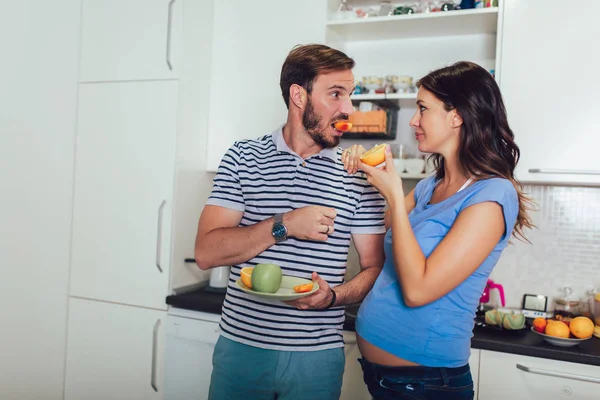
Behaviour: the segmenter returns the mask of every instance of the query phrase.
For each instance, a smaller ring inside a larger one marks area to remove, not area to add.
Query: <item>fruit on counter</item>
[[[269,293],[274,293],[278,291],[280,287],[282,279],[282,270],[278,265],[270,263],[262,263],[256,265],[253,269],[251,276],[251,281],[252,289],[258,292]]]
[[[369,150],[364,153],[360,158],[361,161],[366,164],[372,166],[377,166],[385,161],[385,149],[387,145],[385,144],[380,144],[375,146]]]
[[[597,326],[596,324],[593,335],[598,338],[600,338],[600,326]]]
[[[498,314],[500,313],[498,310],[494,309],[485,312],[485,323],[489,325],[500,325],[497,321]]]
[[[554,320],[559,321],[565,323],[568,327],[573,317],[565,316],[558,314],[559,315],[555,315]]]
[[[568,326],[564,323],[560,321],[548,320],[547,325],[545,330],[545,334],[556,337],[566,338],[570,338],[570,330]]]
[[[241,276],[241,280],[244,285],[249,288],[252,288],[251,276],[252,274],[253,267],[244,267],[246,268],[242,268],[240,275]]]
[[[572,319],[569,326],[571,334],[577,338],[581,339],[585,339],[591,337],[594,332],[595,326],[591,319],[584,317],[577,317]]]
[[[293,290],[297,293],[302,293],[309,292],[313,289],[314,285],[312,282],[308,283],[299,285],[293,287]]]
[[[341,132],[346,132],[352,129],[353,124],[350,122],[346,120],[341,120],[334,123],[334,128]]]
[[[545,333],[546,325],[547,327],[547,322],[545,318],[538,317],[533,320],[533,326],[536,331],[540,333]]]
[[[505,329],[514,330],[522,329],[525,325],[525,317],[523,313],[517,313],[511,312],[504,315],[503,322],[503,326]]]
[[[505,313],[501,311],[497,311],[495,319],[496,319],[496,323],[498,326],[502,326],[503,325],[503,321],[506,314]]]
[[[598,301],[600,301],[600,293],[597,293],[595,296],[595,300]]]

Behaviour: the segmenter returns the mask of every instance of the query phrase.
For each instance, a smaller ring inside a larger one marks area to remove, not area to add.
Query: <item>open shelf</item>
[[[493,34],[497,32],[498,7],[473,9],[427,13],[420,13],[408,15],[400,15],[339,20],[331,20],[327,22],[327,26],[338,34],[343,39],[349,41],[379,40],[461,35],[489,33]]]
[[[399,176],[403,179],[416,179],[418,180],[426,178],[430,175],[428,174],[416,174],[401,172],[399,172]]]
[[[417,96],[417,93],[392,93],[386,94],[384,93],[380,94],[374,93],[376,94],[355,94],[351,96],[352,100],[360,101],[379,100],[416,100]]]

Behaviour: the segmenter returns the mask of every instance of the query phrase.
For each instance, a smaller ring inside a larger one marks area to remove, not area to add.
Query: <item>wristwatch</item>
[[[287,238],[287,229],[285,225],[283,223],[283,214],[279,213],[274,216],[274,221],[271,232],[273,236],[277,243],[278,242],[285,241]]]

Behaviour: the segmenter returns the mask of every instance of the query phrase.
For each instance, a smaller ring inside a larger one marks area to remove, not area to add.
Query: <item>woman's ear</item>
[[[301,86],[293,83],[290,87],[290,105],[294,105],[300,109],[304,109],[306,101],[307,95],[305,89]]]
[[[459,113],[458,113],[456,109],[452,111],[451,124],[452,128],[458,128],[463,124],[463,120]]]

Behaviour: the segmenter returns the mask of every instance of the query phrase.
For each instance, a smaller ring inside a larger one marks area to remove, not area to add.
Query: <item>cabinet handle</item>
[[[153,329],[152,355],[151,378],[151,386],[154,391],[158,393],[158,388],[156,382],[157,363],[158,331],[161,321],[160,317],[156,322]]]
[[[169,70],[172,70],[171,55],[171,42],[172,20],[172,15],[173,5],[175,1],[176,0],[170,0],[168,6],[168,13],[167,34],[166,57],[166,62],[168,66]]]
[[[160,205],[158,211],[158,225],[157,234],[156,257],[156,265],[161,274],[163,270],[160,264],[161,262],[162,235],[163,217],[163,210],[167,200],[163,200]]]
[[[598,378],[581,375],[559,372],[551,371],[542,369],[532,368],[520,364],[516,364],[516,368],[529,373],[543,375],[554,377],[557,377],[581,381],[595,383],[600,383],[600,379]]]
[[[529,173],[546,174],[562,174],[583,175],[600,175],[600,171],[588,170],[575,170],[553,169],[540,169],[534,168],[536,169],[529,169],[528,171]]]

